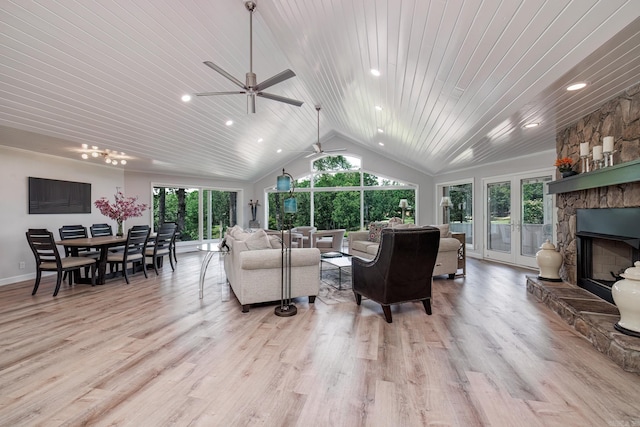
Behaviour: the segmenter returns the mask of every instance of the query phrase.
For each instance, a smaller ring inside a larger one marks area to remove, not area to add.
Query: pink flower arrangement
[[[95,206],[99,209],[102,214],[116,221],[120,224],[129,218],[142,216],[143,212],[149,207],[145,204],[136,203],[138,197],[125,197],[122,192],[118,191],[115,195],[115,201],[112,205],[107,198],[103,197],[94,202]]]

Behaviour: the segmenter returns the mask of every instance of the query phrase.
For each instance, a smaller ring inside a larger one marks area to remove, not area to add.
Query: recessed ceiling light
[[[379,70],[375,69],[371,69],[370,71],[373,76],[379,77],[381,74]]]
[[[124,160],[122,160],[119,162],[123,165],[126,165],[127,163],[127,161],[123,159]]]
[[[186,94],[182,96],[181,99],[184,102],[188,102],[192,99],[191,95],[187,94]]]
[[[381,128],[379,128],[377,129],[378,133],[384,133],[384,130]]]
[[[384,143],[382,142],[378,142],[379,147],[380,146],[384,146]]]
[[[263,142],[263,138],[260,138],[256,141],[259,143]]]
[[[282,151],[282,149],[278,149],[277,152],[277,153],[281,153]]]
[[[540,125],[540,123],[536,122],[532,122],[534,123],[528,123],[523,126],[525,128],[532,128],[536,127]]]
[[[84,143],[86,144],[83,144],[81,145],[83,149],[88,149],[88,144]]]
[[[233,121],[232,120],[228,120],[225,122],[226,126],[230,126],[233,125]]]
[[[585,82],[578,82],[570,85],[565,89],[568,91],[572,91],[579,90],[587,86],[587,83]]]
[[[382,111],[383,109],[383,107],[378,105],[376,105],[375,108],[377,111]]]
[[[88,154],[84,153],[80,156],[84,159],[88,159],[89,155],[88,157]]]

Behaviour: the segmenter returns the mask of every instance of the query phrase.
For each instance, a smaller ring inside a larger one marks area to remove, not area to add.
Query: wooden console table
[[[458,232],[452,232],[452,237],[455,238],[461,242],[461,245],[458,252],[458,264],[457,268],[463,270],[462,276],[466,276],[466,234]]]

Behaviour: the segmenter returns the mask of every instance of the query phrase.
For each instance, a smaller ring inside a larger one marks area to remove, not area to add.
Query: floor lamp
[[[276,190],[279,192],[288,192],[288,197],[284,199],[281,232],[281,302],[279,306],[275,308],[275,315],[282,317],[287,317],[297,315],[297,309],[291,300],[291,248],[292,244],[291,225],[292,215],[297,212],[297,202],[293,195],[294,190],[293,177],[282,169],[282,175],[277,177]],[[288,244],[285,245],[284,229],[287,228],[288,234]]]
[[[443,209],[443,223],[448,225],[449,221],[448,211],[452,204],[451,203],[450,197],[446,196],[443,196],[440,202],[440,205]]]

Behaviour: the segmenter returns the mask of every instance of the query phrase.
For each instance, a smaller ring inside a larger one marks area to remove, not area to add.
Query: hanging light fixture
[[[82,151],[81,158],[86,160],[90,158],[102,158],[105,163],[115,166],[119,165],[127,165],[127,160],[126,153],[108,149],[100,150],[98,146],[93,146],[89,147],[88,144],[82,144]]]

